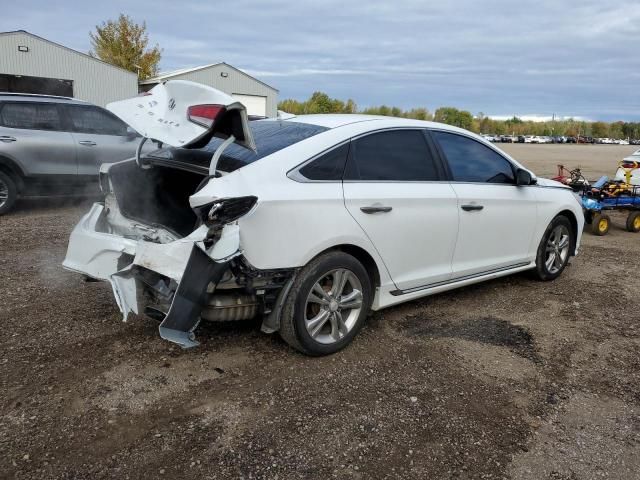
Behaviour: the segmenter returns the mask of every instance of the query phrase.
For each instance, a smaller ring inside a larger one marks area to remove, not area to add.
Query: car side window
[[[511,184],[516,184],[513,166],[510,162],[492,149],[473,139],[458,134],[439,131],[433,131],[432,133],[444,154],[451,170],[454,181],[465,182],[477,182]]]
[[[378,132],[353,140],[344,176],[344,180],[381,181],[434,181],[439,180],[438,171],[434,159],[429,150],[423,130],[403,129]]]
[[[0,122],[3,126],[11,128],[58,131],[62,130],[59,112],[56,104],[43,104],[26,102],[20,103],[5,103],[0,111]]]
[[[90,106],[80,106],[68,105],[68,110],[74,132],[95,134],[125,136],[127,129],[126,124],[117,118],[106,112],[96,107]]]
[[[302,167],[299,171],[304,177],[310,180],[335,181],[340,181],[342,178],[349,150],[349,144],[348,142],[322,155],[306,165]]]

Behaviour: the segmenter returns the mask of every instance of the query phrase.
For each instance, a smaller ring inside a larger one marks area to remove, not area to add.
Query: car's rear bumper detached
[[[185,238],[162,244],[129,238],[99,231],[99,226],[104,209],[102,204],[96,203],[77,225],[71,233],[67,254],[63,264],[64,268],[96,279],[110,281],[117,303],[125,322],[130,313],[141,314],[147,305],[143,292],[145,286],[151,285],[149,274],[165,280],[159,288],[166,297],[170,305],[159,328],[161,337],[187,348],[198,345],[193,333],[200,320],[200,313],[207,303],[208,297],[227,270],[230,259],[239,254],[240,244],[238,225],[225,225],[219,240],[207,250],[204,243],[208,227],[201,227]]]

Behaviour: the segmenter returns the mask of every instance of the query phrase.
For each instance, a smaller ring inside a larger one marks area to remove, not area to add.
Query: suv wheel
[[[0,172],[0,215],[4,214],[11,210],[17,199],[17,188],[14,181],[8,175],[1,171]]]
[[[561,215],[554,218],[547,228],[543,236],[537,251],[535,275],[541,280],[546,281],[553,280],[560,275],[568,263],[571,253],[571,248],[575,243],[575,239],[570,221],[564,216]]]
[[[362,327],[368,313],[372,300],[371,280],[365,268],[356,258],[343,252],[333,251],[322,255],[313,260],[299,272],[289,293],[282,312],[280,334],[289,345],[303,353],[314,356],[333,354],[348,345]]]

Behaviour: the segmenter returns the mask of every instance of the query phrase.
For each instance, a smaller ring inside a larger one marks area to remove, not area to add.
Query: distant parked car
[[[577,143],[577,138],[572,136],[568,136],[567,138],[566,136],[566,143],[573,143],[573,144]]]
[[[19,196],[64,195],[98,193],[98,172],[101,163],[123,160],[134,156],[138,143],[135,139],[140,137],[121,120],[107,110],[89,103],[65,97],[23,94],[0,93],[0,215],[9,211]]]
[[[589,136],[579,136],[578,139],[578,143],[585,144],[593,144],[594,142],[594,138]]]

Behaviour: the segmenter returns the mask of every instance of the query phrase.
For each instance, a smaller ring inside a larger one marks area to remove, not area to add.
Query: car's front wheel
[[[340,251],[333,251],[321,255],[313,260],[298,272],[285,302],[281,317],[280,334],[289,345],[305,354],[317,356],[335,353],[349,344],[362,327],[372,302],[372,291],[371,280],[365,268],[355,257]]]
[[[535,274],[541,280],[546,281],[553,280],[560,275],[568,263],[571,255],[571,250],[575,244],[574,232],[571,223],[567,217],[560,215],[553,219],[547,228],[538,247],[537,253]]]
[[[17,199],[18,193],[16,185],[10,176],[1,171],[0,172],[0,215],[8,212],[12,208],[14,204]]]

